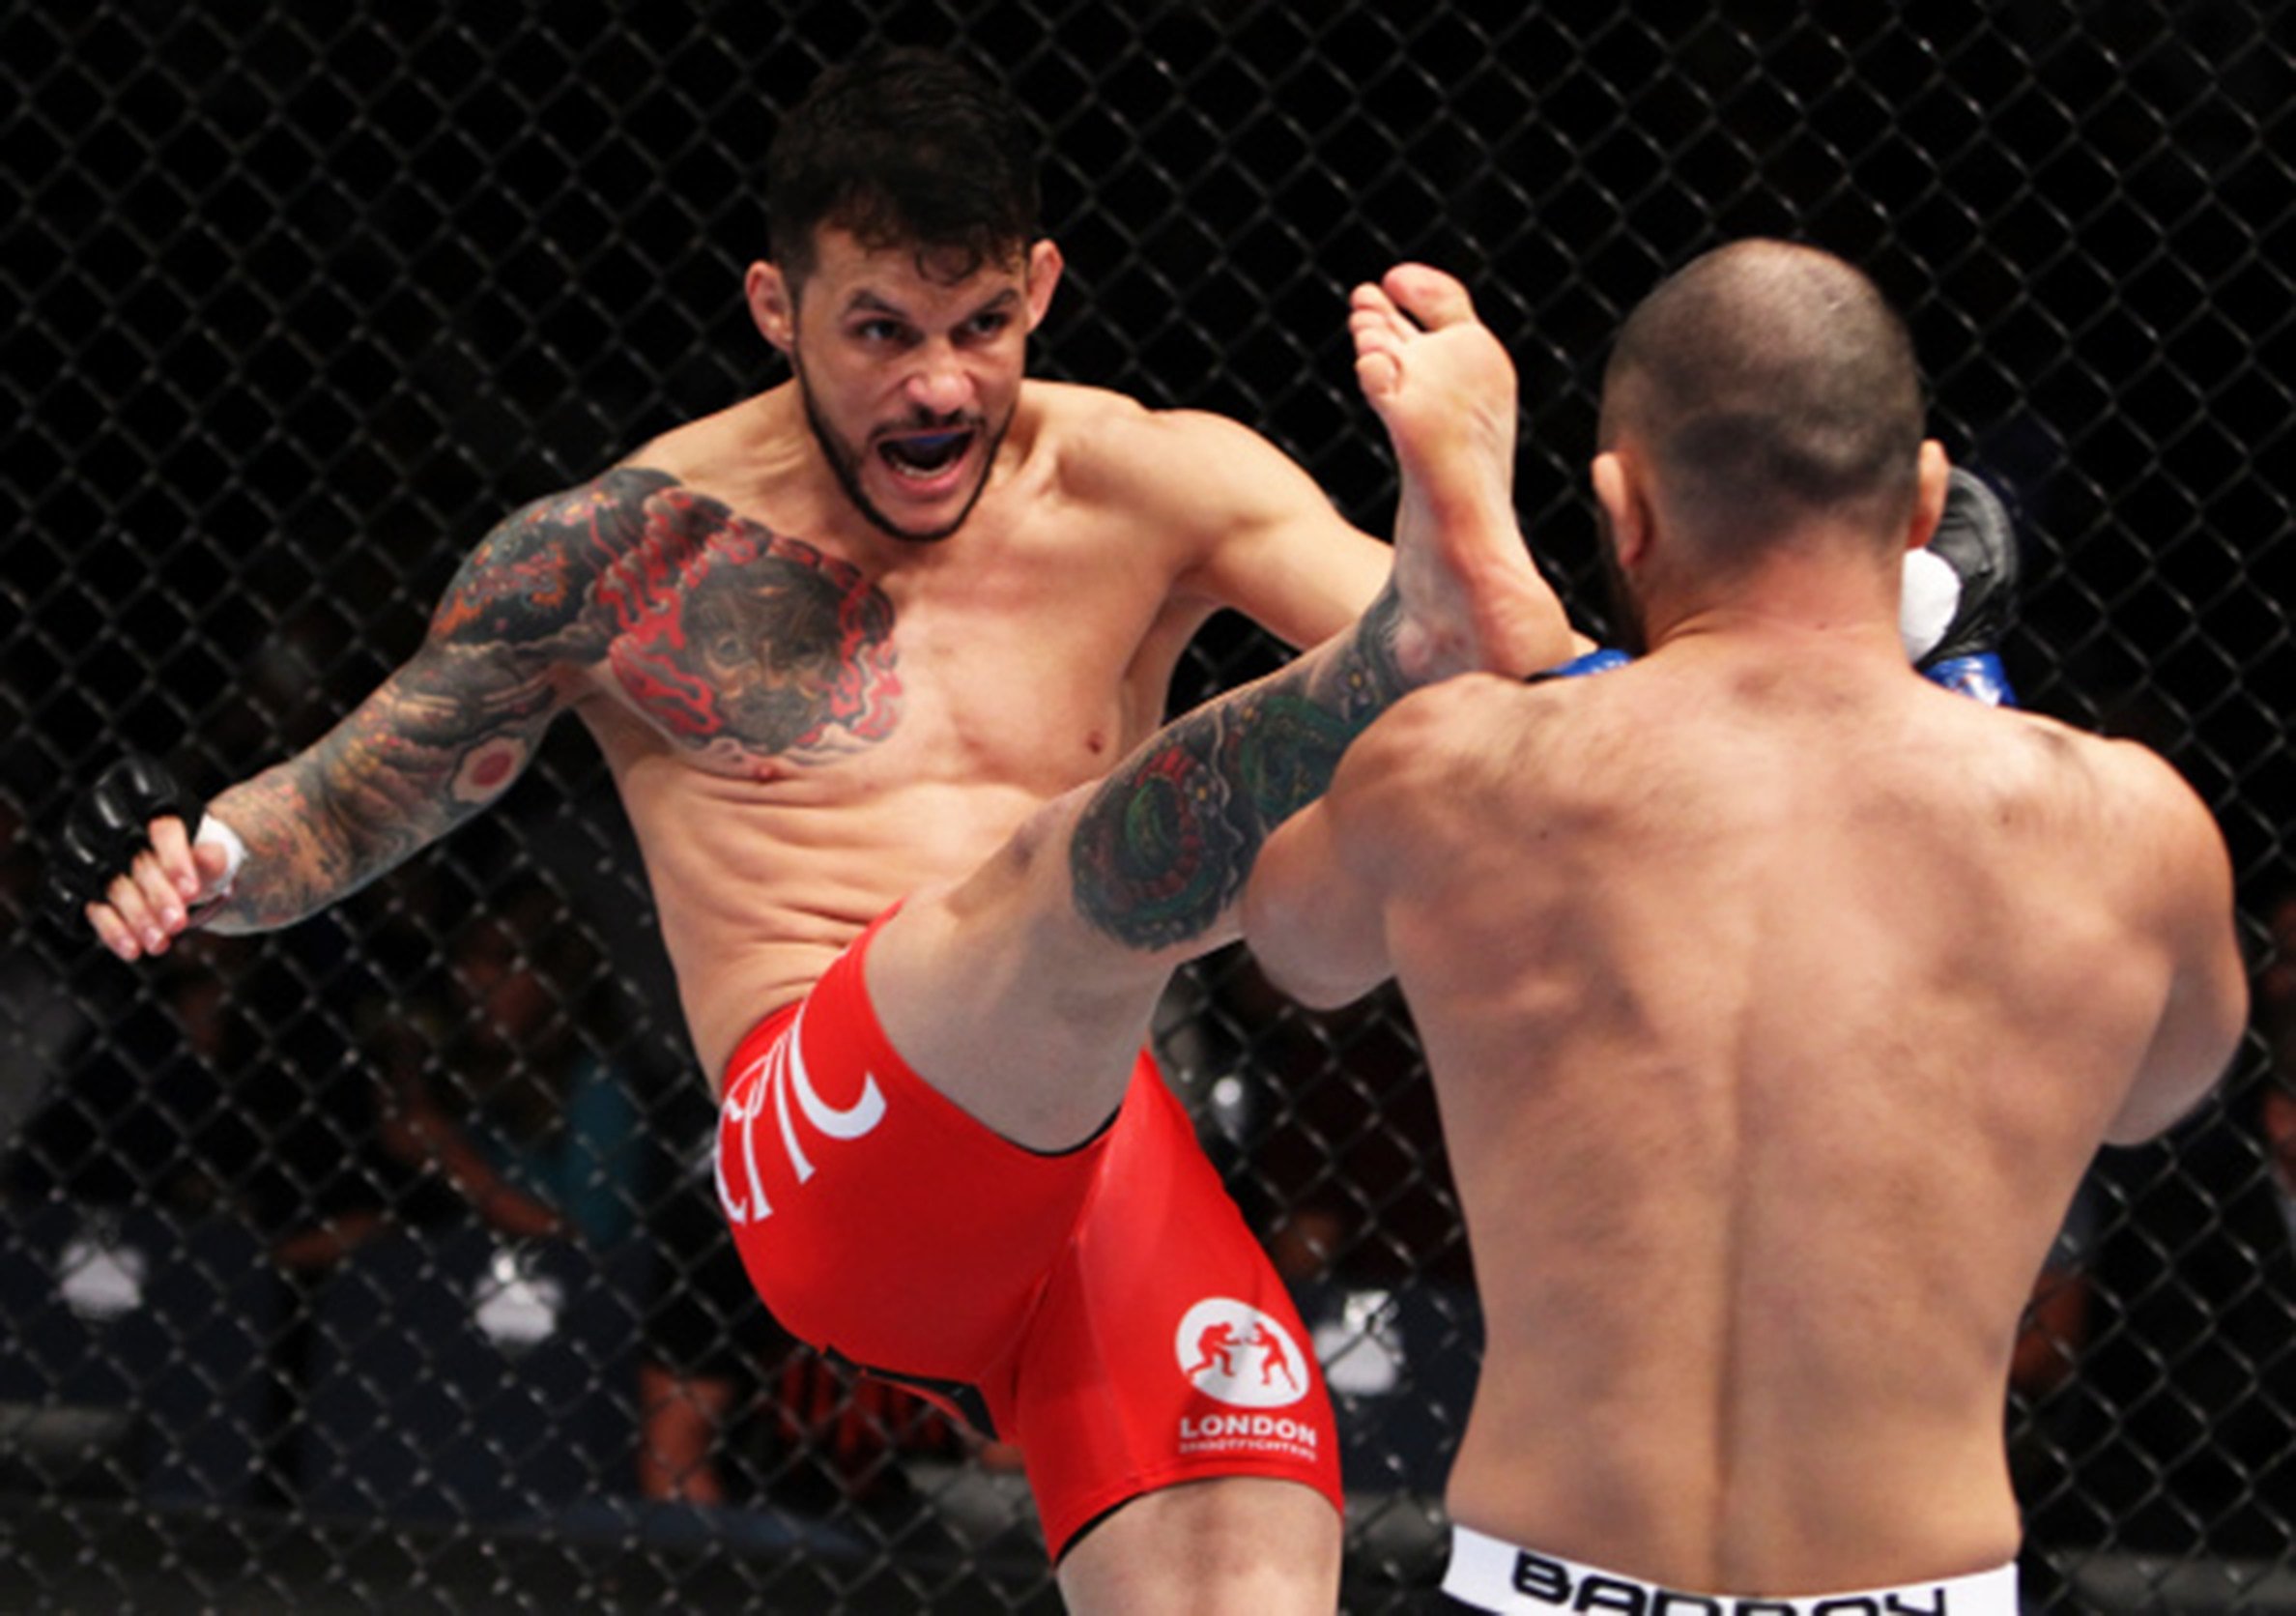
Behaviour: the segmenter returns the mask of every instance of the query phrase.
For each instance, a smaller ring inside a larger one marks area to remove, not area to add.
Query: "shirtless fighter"
[[[2176,1119],[2215,1082],[2235,1049],[2246,1010],[2225,849],[2204,806],[2154,754],[1948,694],[1908,672],[1896,624],[1902,559],[1937,526],[1950,476],[1941,448],[1925,441],[1909,336],[1864,275],[1817,250],[1751,241],[1707,255],[1662,285],[1627,321],[1606,373],[1593,484],[1627,609],[1650,652],[1599,678],[1523,683],[1472,676],[1407,698],[1351,747],[1327,796],[1272,837],[1250,880],[1247,936],[1277,982],[1311,1002],[1339,1003],[1392,974],[1416,1017],[1435,1081],[1487,1316],[1482,1381],[1448,1492],[1456,1531],[1447,1591],[1468,1609],[2013,1616],[2020,1524],[2003,1449],[2003,1399],[2020,1314],[2080,1177],[2101,1140],[2140,1140]]]
[[[144,764],[114,771],[79,813],[55,880],[122,959],[160,952],[190,923],[237,933],[287,925],[356,889],[502,795],[559,716],[577,713],[602,747],[639,838],[699,1056],[721,1079],[720,1194],[761,1294],[792,1331],[859,1364],[935,1388],[1020,1445],[1069,1603],[1091,1611],[1330,1612],[1339,1583],[1338,1444],[1298,1317],[1141,1048],[1171,967],[1233,938],[1244,876],[1269,829],[1324,786],[1343,745],[1405,688],[1481,666],[1520,676],[1570,653],[1561,608],[1531,567],[1510,509],[1513,372],[1454,281],[1408,268],[1355,295],[1360,381],[1392,433],[1409,482],[1393,552],[1347,527],[1300,469],[1238,424],[1023,378],[1024,341],[1050,301],[1062,261],[1036,232],[1034,164],[1022,121],[1001,94],[939,56],[896,52],[827,75],[782,129],[768,168],[773,260],[747,271],[747,304],[792,379],[652,443],[601,477],[514,513],[473,551],[411,658],[313,748],[196,806]],[[1314,651],[1152,736],[1183,645],[1221,606]],[[1194,1349],[1223,1325],[1234,1343],[1224,1371]]]

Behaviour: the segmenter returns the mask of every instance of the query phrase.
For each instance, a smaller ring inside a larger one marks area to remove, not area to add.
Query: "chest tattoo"
[[[901,693],[892,640],[892,604],[857,567],[740,517],[716,502],[676,487],[657,491],[645,502],[642,530],[601,571],[595,596],[608,620],[607,660],[620,688],[643,712],[679,740],[704,745],[731,738],[746,751],[763,754],[840,750],[883,739],[898,723]]]

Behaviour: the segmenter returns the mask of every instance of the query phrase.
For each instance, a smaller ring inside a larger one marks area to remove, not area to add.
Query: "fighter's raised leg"
[[[964,881],[916,895],[882,932],[870,958],[870,982],[890,1040],[930,1082],[987,1125],[1034,1149],[1061,1149],[1091,1134],[1113,1110],[1170,968],[1238,936],[1237,905],[1254,857],[1274,827],[1324,791],[1346,744],[1405,692],[1443,678],[1480,669],[1519,675],[1568,656],[1571,639],[1559,603],[1532,565],[1510,505],[1516,387],[1512,364],[1451,276],[1414,265],[1359,293],[1352,320],[1362,379],[1394,444],[1404,483],[1391,582],[1357,623],[1277,673],[1209,702],[1162,729],[1104,780],[1048,804],[986,867]]]
[[[1397,661],[1415,677],[1471,671],[1525,674],[1559,663],[1574,652],[1558,602],[1529,565],[1511,500],[1517,430],[1515,371],[1504,345],[1477,317],[1468,292],[1455,278],[1426,266],[1403,264],[1352,295],[1350,324],[1360,387],[1386,427],[1399,465],[1400,494],[1394,536],[1397,593],[1405,608],[1397,635]]]

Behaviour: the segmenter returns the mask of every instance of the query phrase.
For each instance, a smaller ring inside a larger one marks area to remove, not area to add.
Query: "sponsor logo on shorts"
[[[801,1009],[789,1030],[728,1082],[723,1103],[716,1172],[717,1191],[728,1219],[736,1226],[760,1221],[771,1215],[758,1161],[757,1123],[770,1110],[777,1122],[780,1139],[797,1184],[801,1186],[818,1170],[799,1137],[798,1115],[821,1138],[847,1143],[863,1138],[882,1121],[887,1106],[873,1075],[865,1074],[861,1092],[850,1107],[840,1109],[825,1102],[815,1088],[801,1049],[804,1013]]]
[[[1517,1552],[1512,1578],[1512,1590],[1538,1603],[1573,1611],[1627,1612],[1627,1616],[1951,1616],[1948,1590],[1942,1586],[1840,1597],[1793,1600],[1720,1597],[1688,1593],[1595,1573],[1576,1575],[1572,1567],[1526,1550]]]
[[[1298,1344],[1279,1321],[1245,1302],[1226,1298],[1208,1298],[1193,1305],[1182,1318],[1174,1345],[1183,1374],[1205,1395],[1231,1406],[1258,1409],[1285,1407],[1297,1402],[1307,1391],[1306,1370]]]
[[[1273,1453],[1305,1459],[1315,1457],[1321,1434],[1313,1421],[1271,1412],[1296,1405],[1307,1394],[1309,1370],[1296,1339],[1277,1319],[1243,1301],[1209,1297],[1187,1310],[1174,1339],[1176,1361],[1183,1375],[1203,1395],[1237,1411],[1184,1415],[1179,1424],[1180,1452]]]

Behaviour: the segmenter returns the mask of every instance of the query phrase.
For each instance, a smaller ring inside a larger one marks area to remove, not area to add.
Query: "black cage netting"
[[[1384,531],[1393,479],[1346,360],[1345,288],[1405,256],[1453,268],[1518,358],[1526,405],[1518,500],[1539,554],[1582,618],[1599,610],[1585,464],[1598,364],[1620,315],[1666,270],[1729,236],[1815,240],[1868,267],[1914,325],[1941,438],[2010,496],[2030,580],[2006,659],[2028,706],[2159,747],[2207,797],[2231,844],[2259,991],[2257,1027],[2220,1096],[2165,1143],[2100,1158],[2040,1285],[2008,1412],[2037,1610],[2296,1610],[2296,1119],[2267,1080],[2295,1062],[2288,428],[2296,356],[2296,19],[2258,1],[1805,7],[1751,0],[1649,5],[855,3],[321,7],[96,0],[86,9],[16,4],[5,15],[9,452],[4,476],[6,954],[0,961],[0,1609],[1053,1609],[1057,1602],[1018,1477],[920,1405],[781,1342],[724,1268],[697,1159],[709,1123],[618,810],[588,741],[560,735],[501,809],[325,917],[258,940],[206,939],[132,969],[37,919],[40,846],[73,791],[126,746],[170,756],[210,789],[310,741],[410,649],[460,556],[501,514],[772,378],[737,290],[762,241],[759,166],[778,114],[823,65],[879,38],[954,45],[1002,68],[1048,135],[1048,214],[1070,273],[1036,352],[1039,370],[1241,418],[1293,452],[1362,526]],[[1417,1046],[1392,999],[1319,1018],[1284,1006],[1232,951],[1184,975],[1167,1001],[1162,1045],[1223,1171],[1298,1290],[1341,1406],[1350,1496],[1349,1609],[1417,1609],[1440,1558],[1438,1493],[1476,1372],[1474,1291]],[[1267,642],[1217,623],[1184,665],[1176,704],[1274,664]],[[647,1464],[686,1443],[718,1492],[675,1500]],[[674,1372],[654,1348],[674,1328],[711,1350]]]

